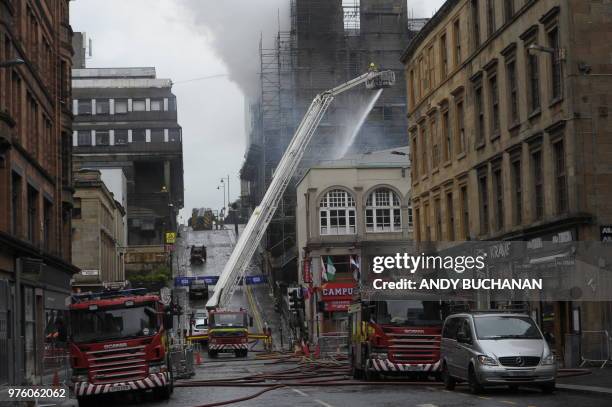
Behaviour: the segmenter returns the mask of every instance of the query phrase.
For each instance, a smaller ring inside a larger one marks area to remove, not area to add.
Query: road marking
[[[481,399],[489,400],[492,398],[488,397],[482,396],[477,396]]]
[[[304,392],[298,389],[292,388],[290,389],[292,390],[298,394],[305,397],[309,397],[307,396],[309,395]]]
[[[425,404],[420,404],[415,407],[438,407],[438,406],[434,404],[430,404],[429,403]]]
[[[323,401],[319,399],[314,399],[314,401],[321,405],[325,407],[334,407],[334,406]]]
[[[512,405],[516,405],[518,403],[514,402],[505,400],[501,400],[502,403],[504,403]]]

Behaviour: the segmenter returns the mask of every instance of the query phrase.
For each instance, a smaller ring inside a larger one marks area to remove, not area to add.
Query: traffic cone
[[[60,387],[60,381],[59,376],[57,368],[54,372],[54,373],[52,381],[52,386],[55,387]]]
[[[305,357],[310,357],[310,351],[307,343],[303,342],[302,346],[303,352]]]
[[[319,359],[320,355],[320,346],[318,342],[315,348],[314,354],[314,358],[316,359]]]
[[[196,359],[195,363],[196,365],[200,365],[202,363],[201,359],[201,355],[200,352],[196,352],[195,355],[196,355]]]

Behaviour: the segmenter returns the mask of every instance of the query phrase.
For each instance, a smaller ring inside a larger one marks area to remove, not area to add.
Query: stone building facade
[[[362,252],[370,244],[385,242],[405,242],[412,239],[412,217],[409,192],[409,166],[407,158],[407,148],[394,149],[347,157],[343,160],[335,160],[309,169],[297,185],[297,241],[299,249],[298,282],[310,294],[305,302],[304,329],[313,341],[319,336],[345,334],[348,328],[348,306],[351,300],[351,293],[357,282],[354,264],[360,264]],[[335,276],[327,282],[323,275],[323,263],[327,268],[331,263],[336,271]],[[335,295],[342,291],[344,295]]]
[[[124,207],[115,198],[103,181],[99,170],[89,170],[85,169],[75,173],[74,182],[75,192],[74,196],[73,223],[73,262],[82,270],[74,278],[72,285],[74,291],[95,291],[115,285],[121,286],[125,282],[124,255],[126,246],[124,217],[126,213]]]
[[[72,50],[72,32],[69,22],[69,0],[51,2],[2,0],[0,4],[0,387],[4,384],[39,383],[44,375],[43,357],[43,341],[47,329],[65,310],[65,298],[70,292],[70,279],[77,270],[71,263],[70,214],[72,203],[71,170],[71,144],[72,126],[70,73]]]
[[[415,216],[415,239],[421,241],[507,240],[538,241],[601,241],[600,228],[612,223],[612,209],[609,192],[612,181],[612,122],[609,111],[612,98],[611,24],[612,7],[603,3],[578,0],[512,0],[503,2],[480,0],[448,0],[407,47],[402,57],[408,88],[409,138],[412,162],[412,199]],[[612,328],[612,309],[609,303],[556,302],[536,304],[539,322],[557,338],[556,349],[562,354],[565,334]],[[581,327],[570,317],[578,311],[581,316]]]

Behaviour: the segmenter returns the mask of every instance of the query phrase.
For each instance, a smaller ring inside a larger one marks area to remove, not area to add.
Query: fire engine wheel
[[[78,405],[80,407],[92,407],[96,405],[96,402],[94,398],[90,396],[88,397],[77,397]]]
[[[173,386],[169,385],[168,386],[155,388],[154,391],[154,396],[155,400],[167,400],[169,399],[172,392],[172,387]]]
[[[360,380],[364,378],[364,371],[361,369],[356,368],[358,367],[352,366],[351,369],[352,377],[357,380]]]
[[[216,351],[209,350],[208,353],[209,357],[212,358],[217,358],[218,354],[218,352]]]
[[[236,350],[235,353],[236,357],[247,357],[248,355],[248,350]]]
[[[451,376],[448,370],[446,363],[444,363],[443,366],[441,376],[442,374],[442,379],[447,390],[454,390],[456,384],[456,380]]]
[[[366,369],[365,372],[365,377],[366,381],[375,381],[380,379],[380,376],[379,372],[370,369]]]

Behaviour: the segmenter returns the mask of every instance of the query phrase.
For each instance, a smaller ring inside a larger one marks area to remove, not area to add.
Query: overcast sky
[[[221,178],[230,175],[230,192],[232,201],[239,196],[239,172],[245,154],[245,96],[253,93],[257,86],[259,37],[270,38],[278,28],[279,21],[284,26],[288,0],[76,0],[71,3],[71,24],[74,31],[84,31],[93,42],[93,56],[87,60],[87,67],[114,67],[155,66],[159,78],[171,78],[175,84],[172,91],[177,95],[179,124],[183,127],[185,202],[183,221],[189,216],[193,207],[221,208],[223,204],[223,194],[217,187]],[[408,0],[408,7],[415,17],[429,17],[445,0]],[[218,74],[228,75],[205,80],[189,80]]]

